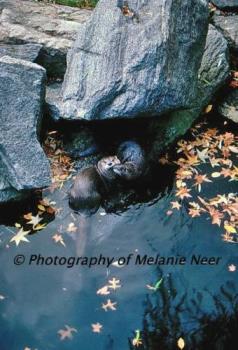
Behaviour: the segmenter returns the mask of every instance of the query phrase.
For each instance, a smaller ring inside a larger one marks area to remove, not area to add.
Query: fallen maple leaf
[[[217,224],[219,227],[221,224],[221,219],[225,216],[217,210],[215,208],[211,207],[210,209],[209,207],[209,213],[212,219],[212,224]]]
[[[63,235],[59,234],[56,233],[53,237],[52,235],[52,239],[57,243],[60,243],[61,244],[65,247],[66,246],[62,236]]]
[[[99,295],[106,295],[110,294],[110,290],[109,292],[108,287],[107,285],[103,287],[97,290],[99,291],[95,292]]]
[[[228,266],[228,270],[231,272],[235,272],[236,270],[236,266],[233,264],[232,264]]]
[[[31,215],[31,220],[27,222],[28,225],[32,225],[34,230],[35,228],[43,219],[44,218],[42,218],[37,214],[36,216]]]
[[[178,201],[173,201],[171,202],[172,206],[172,209],[175,209],[180,210],[181,206],[181,203],[180,205]]]
[[[192,197],[189,193],[191,190],[189,189],[186,188],[188,187],[183,187],[176,192],[176,196],[181,198],[182,199]]]
[[[208,179],[206,175],[204,175],[198,174],[194,176],[195,182],[194,186],[197,186],[198,190],[198,192],[201,192],[201,184],[205,182],[212,182],[212,181]]]
[[[99,323],[94,324],[90,325],[92,326],[92,332],[97,333],[101,333],[101,330],[103,326]]]
[[[140,332],[140,330],[136,330],[135,332],[135,336],[132,340],[132,345],[138,347],[141,345],[142,345],[142,340]]]
[[[78,332],[77,329],[71,327],[67,325],[65,325],[65,328],[67,329],[62,329],[57,332],[60,336],[60,340],[62,340],[67,339],[65,338],[71,339],[73,338],[73,334],[71,333],[76,332]]]
[[[111,289],[115,290],[119,288],[121,288],[120,282],[121,281],[113,277],[111,281],[110,279],[108,282],[109,283],[108,288],[112,288]]]
[[[31,220],[32,214],[33,213],[28,213],[23,216],[25,220],[26,219],[27,221]]]
[[[117,303],[115,302],[113,302],[109,299],[108,299],[106,304],[104,304],[103,302],[102,307],[107,313],[108,309],[114,311],[116,311],[116,307]]]
[[[200,209],[198,209],[190,208],[189,210],[189,214],[192,218],[197,217],[201,215],[201,213]]]
[[[16,244],[16,246],[18,246],[20,242],[24,241],[25,242],[31,242],[25,237],[32,231],[25,231],[23,230],[25,229],[21,228],[16,235],[11,238],[10,242],[15,242]]]
[[[234,233],[234,234],[238,232],[236,231],[235,227],[232,226],[227,224],[228,225],[224,225],[225,230],[229,233]]]
[[[67,232],[76,232],[77,230],[77,228],[75,224],[73,223],[71,223],[68,225]]]

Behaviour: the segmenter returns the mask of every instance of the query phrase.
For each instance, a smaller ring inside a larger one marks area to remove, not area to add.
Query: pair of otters
[[[118,147],[117,155],[105,157],[98,161],[97,165],[86,168],[77,174],[73,185],[69,193],[69,204],[71,208],[77,211],[84,211],[92,214],[96,212],[100,205],[103,197],[108,192],[121,180],[127,182],[133,181],[142,176],[145,170],[145,153],[139,144],[133,141],[125,141]]]

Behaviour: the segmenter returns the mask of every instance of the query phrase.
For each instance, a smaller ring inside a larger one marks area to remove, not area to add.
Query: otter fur
[[[74,183],[70,191],[69,196],[69,204],[73,210],[84,212],[90,215],[96,212],[99,207],[101,203],[103,193],[107,192],[111,184],[116,178],[117,176],[113,169],[114,166],[120,163],[119,159],[115,156],[108,157],[104,157],[98,162],[96,166],[92,166],[85,169],[79,172],[75,179]]]
[[[145,152],[144,151],[139,144],[133,141],[124,141],[119,147],[117,152],[117,156],[121,162],[118,164],[114,164],[113,169],[114,173],[118,175],[118,177],[124,180],[128,181],[132,181],[137,179],[142,176],[145,172],[146,164]]]

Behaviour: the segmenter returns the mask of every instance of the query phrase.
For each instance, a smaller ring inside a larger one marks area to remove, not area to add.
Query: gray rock
[[[223,9],[223,8],[227,9],[238,8],[238,0],[212,0],[212,3],[219,8]]]
[[[0,43],[5,44],[14,44],[35,43],[43,46],[40,57],[39,63],[45,67],[49,76],[63,77],[66,67],[66,55],[68,50],[71,46],[82,23],[89,18],[91,14],[90,10],[79,9],[56,5],[43,3],[27,0],[0,0]]]
[[[46,112],[47,116],[51,118],[56,121],[60,119],[60,112],[59,108],[61,100],[62,82],[55,82],[46,86]]]
[[[39,143],[38,138],[42,115],[42,108],[44,101],[44,95],[45,69],[34,63],[14,58],[8,56],[0,57],[0,131],[0,162],[1,176],[0,181],[2,194],[0,198],[4,198],[7,192],[11,198],[15,195],[20,195],[16,191],[28,190],[40,188],[50,185],[50,170],[48,161]]]
[[[9,56],[33,62],[36,62],[39,57],[41,48],[42,48],[42,45],[38,44],[30,44],[16,45],[4,44],[0,44],[0,57],[5,56]]]
[[[124,14],[121,8],[117,4],[121,1],[100,0],[90,19],[80,30],[75,43],[68,56],[68,64],[63,89],[62,119],[83,119],[90,120],[112,118],[131,118],[139,116],[153,116],[177,109],[189,108],[196,92],[197,82],[197,74],[201,61],[207,29],[207,0],[185,0],[181,1],[147,0],[129,0],[130,9],[129,16]]]
[[[164,148],[178,137],[184,134],[198,117],[209,103],[213,97],[229,76],[230,69],[229,62],[229,53],[227,41],[218,30],[216,30],[214,26],[210,25],[207,37],[205,51],[202,60],[201,66],[199,70],[199,80],[197,92],[193,102],[193,108],[182,111],[176,111],[162,118],[161,121],[155,122],[151,125],[151,133],[155,140],[151,156],[152,159],[156,159],[156,157]]]
[[[236,89],[234,89],[224,98],[222,102],[218,108],[218,110],[220,114],[237,123],[238,123],[238,90]]]
[[[238,50],[238,15],[226,16],[219,15],[215,15],[213,18],[214,24],[218,30],[220,30],[225,37],[228,41],[228,42],[232,49]]]

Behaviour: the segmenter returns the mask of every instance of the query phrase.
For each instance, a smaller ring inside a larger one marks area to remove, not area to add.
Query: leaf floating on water
[[[109,283],[108,288],[110,288],[114,290],[119,289],[117,288],[121,288],[120,281],[120,280],[115,278],[114,276],[111,281],[110,279],[108,282]]]
[[[212,111],[213,107],[213,105],[209,104],[205,109],[204,113],[205,112],[207,114]]]
[[[185,346],[185,342],[183,338],[181,337],[180,337],[177,342],[177,344],[178,348],[182,350],[182,348],[183,350]]]
[[[140,330],[136,330],[135,332],[135,336],[132,340],[132,345],[136,347],[140,347],[138,346],[142,345],[142,340],[141,336],[140,332],[141,334]]]
[[[176,196],[180,197],[182,199],[192,197],[189,192],[192,190],[185,188],[187,187],[184,187],[182,188],[176,192]]]
[[[229,265],[228,268],[229,272],[235,272],[236,270],[236,266],[233,264]]]
[[[224,225],[225,230],[229,233],[237,233],[236,229],[235,228],[235,227],[228,225]]]
[[[219,172],[213,172],[211,175],[211,177],[216,178],[220,177],[221,175],[221,173]]]
[[[199,149],[197,149],[197,153],[200,160],[204,163],[207,161],[205,160],[209,158],[208,153],[208,148],[203,149],[205,150],[199,151]]]
[[[76,232],[77,231],[77,227],[76,226],[73,222],[69,224],[67,230],[67,232]]]
[[[118,261],[116,261],[112,263],[112,266],[120,268],[124,267],[126,265],[119,265]]]
[[[151,290],[155,291],[155,287],[151,285],[148,285],[147,283],[146,287],[150,290]]]
[[[172,206],[172,209],[175,209],[180,210],[181,206],[181,203],[180,205],[178,201],[173,201],[171,202]]]
[[[98,288],[97,294],[100,295],[106,295],[110,294],[110,290],[109,292],[108,287],[107,285],[103,287],[99,289]]]
[[[177,188],[185,187],[186,185],[186,183],[185,182],[181,180],[177,180],[176,183]]]
[[[46,224],[39,224],[33,228],[33,230],[38,231],[43,229],[48,225]]]
[[[71,327],[67,325],[65,325],[65,329],[62,329],[57,332],[60,336],[60,340],[71,339],[73,338],[73,332],[77,333],[78,332],[77,329]]]
[[[21,242],[31,242],[25,237],[32,231],[25,231],[23,230],[25,229],[21,228],[16,235],[11,238],[10,242],[15,242],[17,247],[20,243]]]
[[[234,153],[238,153],[238,147],[233,146],[229,146],[229,150]]]
[[[19,223],[15,223],[15,227],[17,228],[21,228],[21,225]]]
[[[40,204],[36,207],[38,207],[38,209],[44,212],[46,209],[44,208],[46,207]]]
[[[106,304],[104,304],[103,302],[102,307],[107,313],[108,309],[112,311],[116,311],[117,310],[116,307],[117,303],[115,302],[113,302],[109,299],[108,299]]]
[[[155,290],[158,290],[160,287],[163,281],[163,276],[161,279],[156,282],[155,286]]]
[[[31,211],[30,213],[28,213],[23,216],[25,220],[29,221],[30,219],[31,221],[32,215]]]
[[[150,290],[157,291],[160,287],[163,281],[163,277],[157,281],[154,286],[150,285],[147,284],[146,287]]]
[[[92,326],[92,332],[97,333],[101,333],[101,329],[104,327],[99,323],[98,322],[95,324],[90,325]]]
[[[53,237],[52,235],[52,239],[57,243],[58,243],[62,244],[65,248],[66,247],[65,243],[61,234],[57,234],[57,232]]]
[[[34,230],[38,224],[44,219],[38,215],[40,214],[38,214],[35,216],[31,215],[31,217],[30,221],[27,222],[28,225],[32,225]]]

